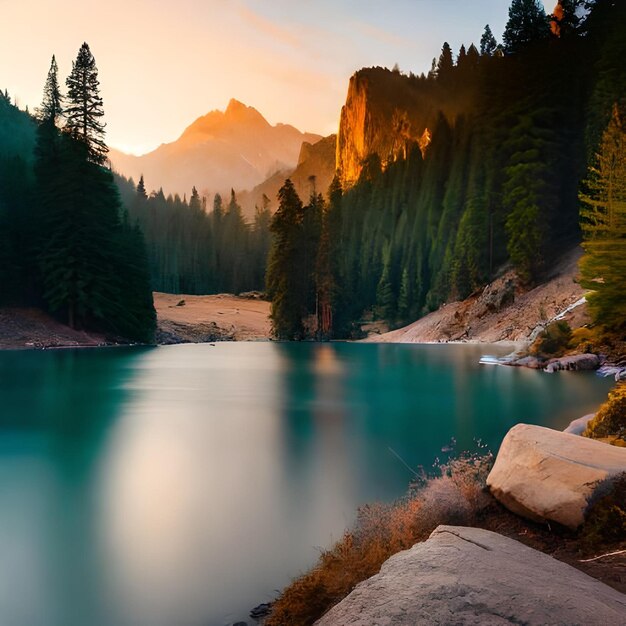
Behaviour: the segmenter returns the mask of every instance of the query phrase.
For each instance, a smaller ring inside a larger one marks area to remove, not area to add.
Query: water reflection
[[[430,464],[453,436],[463,449],[479,436],[495,449],[505,431],[518,420],[561,427],[599,402],[611,384],[591,376],[563,372],[552,376],[528,370],[478,365],[481,347],[266,343],[176,346],[147,350],[128,350],[0,353],[0,593],[0,623],[57,626],[170,626],[174,624],[224,624],[247,619],[247,609],[266,599],[317,558],[317,548],[338,539],[361,503],[400,496],[412,475],[394,453],[413,467]]]

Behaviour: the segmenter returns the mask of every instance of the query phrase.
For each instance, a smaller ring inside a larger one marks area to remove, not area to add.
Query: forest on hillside
[[[164,196],[156,181],[132,181],[111,173],[106,164],[102,105],[93,55],[82,48],[72,70],[88,72],[90,89],[79,94],[68,76],[65,96],[60,92],[53,58],[41,109],[34,115],[15,106],[6,92],[0,98],[0,304],[32,304],[46,308],[74,326],[102,328],[134,339],[149,340],[155,327],[150,290],[192,294],[265,290],[272,302],[273,328],[278,339],[353,337],[367,310],[394,326],[411,321],[450,300],[465,297],[490,281],[504,267],[513,266],[527,286],[542,280],[554,260],[584,237],[588,258],[595,250],[600,260],[586,262],[586,283],[609,295],[612,309],[622,311],[619,282],[624,280],[623,188],[605,180],[623,180],[623,171],[610,163],[623,163],[623,124],[626,107],[626,5],[615,0],[560,0],[553,16],[547,16],[538,0],[513,0],[501,44],[487,25],[478,46],[472,44],[454,53],[446,42],[428,75],[403,74],[397,69],[361,70],[380,80],[401,81],[420,93],[433,121],[428,146],[410,140],[388,155],[371,154],[359,165],[359,179],[343,188],[341,171],[326,194],[312,182],[309,198],[300,198],[288,180],[276,199],[264,197],[252,223],[245,221],[234,191],[229,198],[203,198],[192,188],[188,197]],[[72,113],[82,100],[92,100],[97,114],[83,128]]]
[[[417,141],[386,161],[373,153],[363,163],[357,183],[342,191],[340,171],[327,200],[313,197],[304,207],[289,182],[281,190],[280,205],[271,225],[275,237],[268,267],[268,285],[275,331],[282,338],[300,338],[311,334],[308,319],[315,314],[319,320],[313,326],[318,337],[351,337],[364,311],[370,310],[393,326],[412,321],[450,300],[464,298],[490,281],[503,266],[511,264],[527,287],[541,280],[559,254],[581,241],[579,193],[584,195],[589,184],[588,169],[597,162],[596,152],[613,113],[622,120],[626,97],[626,6],[610,0],[589,2],[561,1],[556,16],[548,16],[536,0],[513,0],[502,44],[498,44],[487,26],[479,46],[462,47],[456,58],[446,43],[428,76],[407,76],[403,79],[420,85],[421,91],[437,93],[437,98],[457,103],[454,117],[440,112],[428,147],[423,151]],[[618,280],[626,278],[620,258],[626,258],[622,233],[612,249]],[[466,103],[464,110],[458,110],[458,102]]]
[[[0,304],[39,306],[56,315],[71,327],[100,330],[115,337],[144,342],[153,340],[156,323],[143,235],[138,226],[132,223],[123,207],[111,172],[104,166],[108,149],[104,141],[103,109],[96,64],[88,45],[83,43],[66,80],[67,95],[62,96],[58,78],[58,67],[54,55],[44,87],[42,103],[34,118],[13,106],[8,93],[0,94],[0,287]]]

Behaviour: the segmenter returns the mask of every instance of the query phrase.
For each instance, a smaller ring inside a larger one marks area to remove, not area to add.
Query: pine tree
[[[465,65],[467,61],[467,52],[464,44],[462,44],[460,48],[459,53],[457,59],[457,66],[462,69]]]
[[[324,201],[322,195],[316,192],[314,176],[312,178],[312,187],[308,204],[303,207],[302,228],[302,237],[299,243],[302,259],[302,278],[306,295],[306,304],[307,312],[312,313],[316,312],[317,297],[315,277],[317,262],[317,255],[320,241],[324,208]]]
[[[198,191],[194,185],[192,188],[192,193],[191,197],[189,201],[189,209],[192,211],[202,211],[202,203]]]
[[[450,46],[447,42],[444,42],[441,53],[438,60],[437,65],[437,76],[442,77],[447,77],[453,68],[454,64],[452,52]]]
[[[408,321],[410,309],[411,296],[410,291],[410,282],[408,269],[405,267],[403,270],[401,280],[397,306],[397,316],[400,322],[404,322]]]
[[[520,117],[518,123],[512,130],[508,144],[511,154],[505,171],[506,179],[503,188],[503,203],[507,210],[506,227],[508,238],[507,249],[511,259],[523,281],[531,283],[537,279],[544,267],[547,250],[546,245],[550,235],[549,226],[552,215],[557,211],[558,198],[552,177],[554,167],[552,130],[541,127],[530,115]]]
[[[509,10],[509,17],[503,37],[503,42],[507,53],[516,53],[531,43],[548,38],[549,32],[549,23],[544,9],[539,0],[513,0]]]
[[[382,254],[383,258],[382,270],[376,291],[376,308],[378,317],[392,323],[395,317],[395,298],[392,287],[390,277],[391,255],[390,243],[386,241],[383,246]]]
[[[590,170],[590,175],[585,184],[586,193],[581,194],[581,215],[584,238],[583,246],[585,253],[580,263],[582,279],[581,284],[593,292],[587,297],[589,308],[595,323],[608,329],[612,334],[626,333],[626,219],[626,129],[623,122],[623,117],[615,105],[610,122],[604,133],[595,164]]]
[[[53,54],[50,67],[45,85],[42,103],[37,112],[37,117],[42,123],[47,122],[51,122],[54,126],[58,126],[59,121],[63,113],[62,100],[62,96],[58,82],[58,68],[55,57]]]
[[[272,219],[271,228],[273,239],[268,264],[267,281],[267,292],[271,302],[271,316],[273,333],[278,339],[301,339],[304,334],[303,318],[306,313],[306,290],[302,272],[302,257],[299,245],[302,239],[303,206],[291,180],[287,179],[279,192],[279,207]]]
[[[329,208],[324,207],[323,212],[320,237],[316,261],[315,279],[316,295],[317,333],[317,339],[328,339],[332,336],[333,328],[333,298],[336,286],[333,277],[333,268],[331,254],[332,249],[329,218]]]
[[[100,166],[107,151],[98,117],[102,114],[95,66],[86,43],[81,49],[68,82],[67,132],[59,134],[51,111],[40,126],[36,151],[37,192],[43,233],[39,261],[44,298],[50,310],[64,316],[70,326],[105,330],[130,339],[149,341],[154,333],[155,318],[143,240],[122,215],[120,198],[111,172]],[[48,86],[54,86],[54,70],[46,85],[45,103],[50,101]],[[82,128],[78,114],[81,110],[84,116]]]
[[[143,198],[144,200],[147,199],[147,195],[145,186],[144,177],[145,176],[141,175],[140,178],[139,182],[136,188],[136,191],[139,197]]]
[[[271,245],[271,236],[270,227],[272,215],[270,206],[271,202],[267,195],[262,194],[262,207],[255,207],[255,215],[252,229],[253,269],[253,288],[257,290],[264,290],[267,261]]]
[[[480,41],[480,54],[483,56],[493,56],[496,50],[497,46],[497,42],[493,34],[489,25],[485,25],[485,29]]]
[[[105,164],[108,149],[104,141],[104,133],[105,125],[101,120],[104,114],[102,98],[99,93],[98,71],[92,54],[87,43],[83,43],[72,66],[72,71],[66,81],[67,89],[66,125],[65,129],[74,139],[83,143],[86,149],[89,161],[99,165]]]

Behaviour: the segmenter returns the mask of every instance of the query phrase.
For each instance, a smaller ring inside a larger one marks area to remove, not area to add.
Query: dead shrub
[[[291,583],[274,603],[271,614],[266,621],[266,626],[311,625],[333,606],[350,593],[358,583],[377,573],[384,562],[392,555],[426,539],[439,524],[467,525],[472,523],[489,502],[489,497],[485,492],[485,481],[493,462],[493,456],[481,449],[481,454],[464,454],[437,467],[437,475],[432,477],[423,476],[412,484],[407,497],[391,505],[378,504],[366,505],[359,510],[354,528],[329,550],[322,552],[316,565],[308,572]]]

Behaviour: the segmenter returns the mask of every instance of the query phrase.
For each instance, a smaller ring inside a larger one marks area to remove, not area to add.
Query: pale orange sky
[[[362,66],[399,64],[402,71],[426,72],[446,39],[456,52],[461,44],[477,43],[487,22],[499,40],[507,18],[509,0],[241,0],[0,0],[0,89],[7,88],[21,106],[37,107],[52,54],[56,54],[62,86],[82,41],[88,41],[98,65],[107,123],[107,142],[112,146],[138,155],[177,138],[188,124],[211,109],[224,109],[231,97],[255,107],[271,122],[291,123],[300,129],[326,135],[335,131],[350,75]]]

